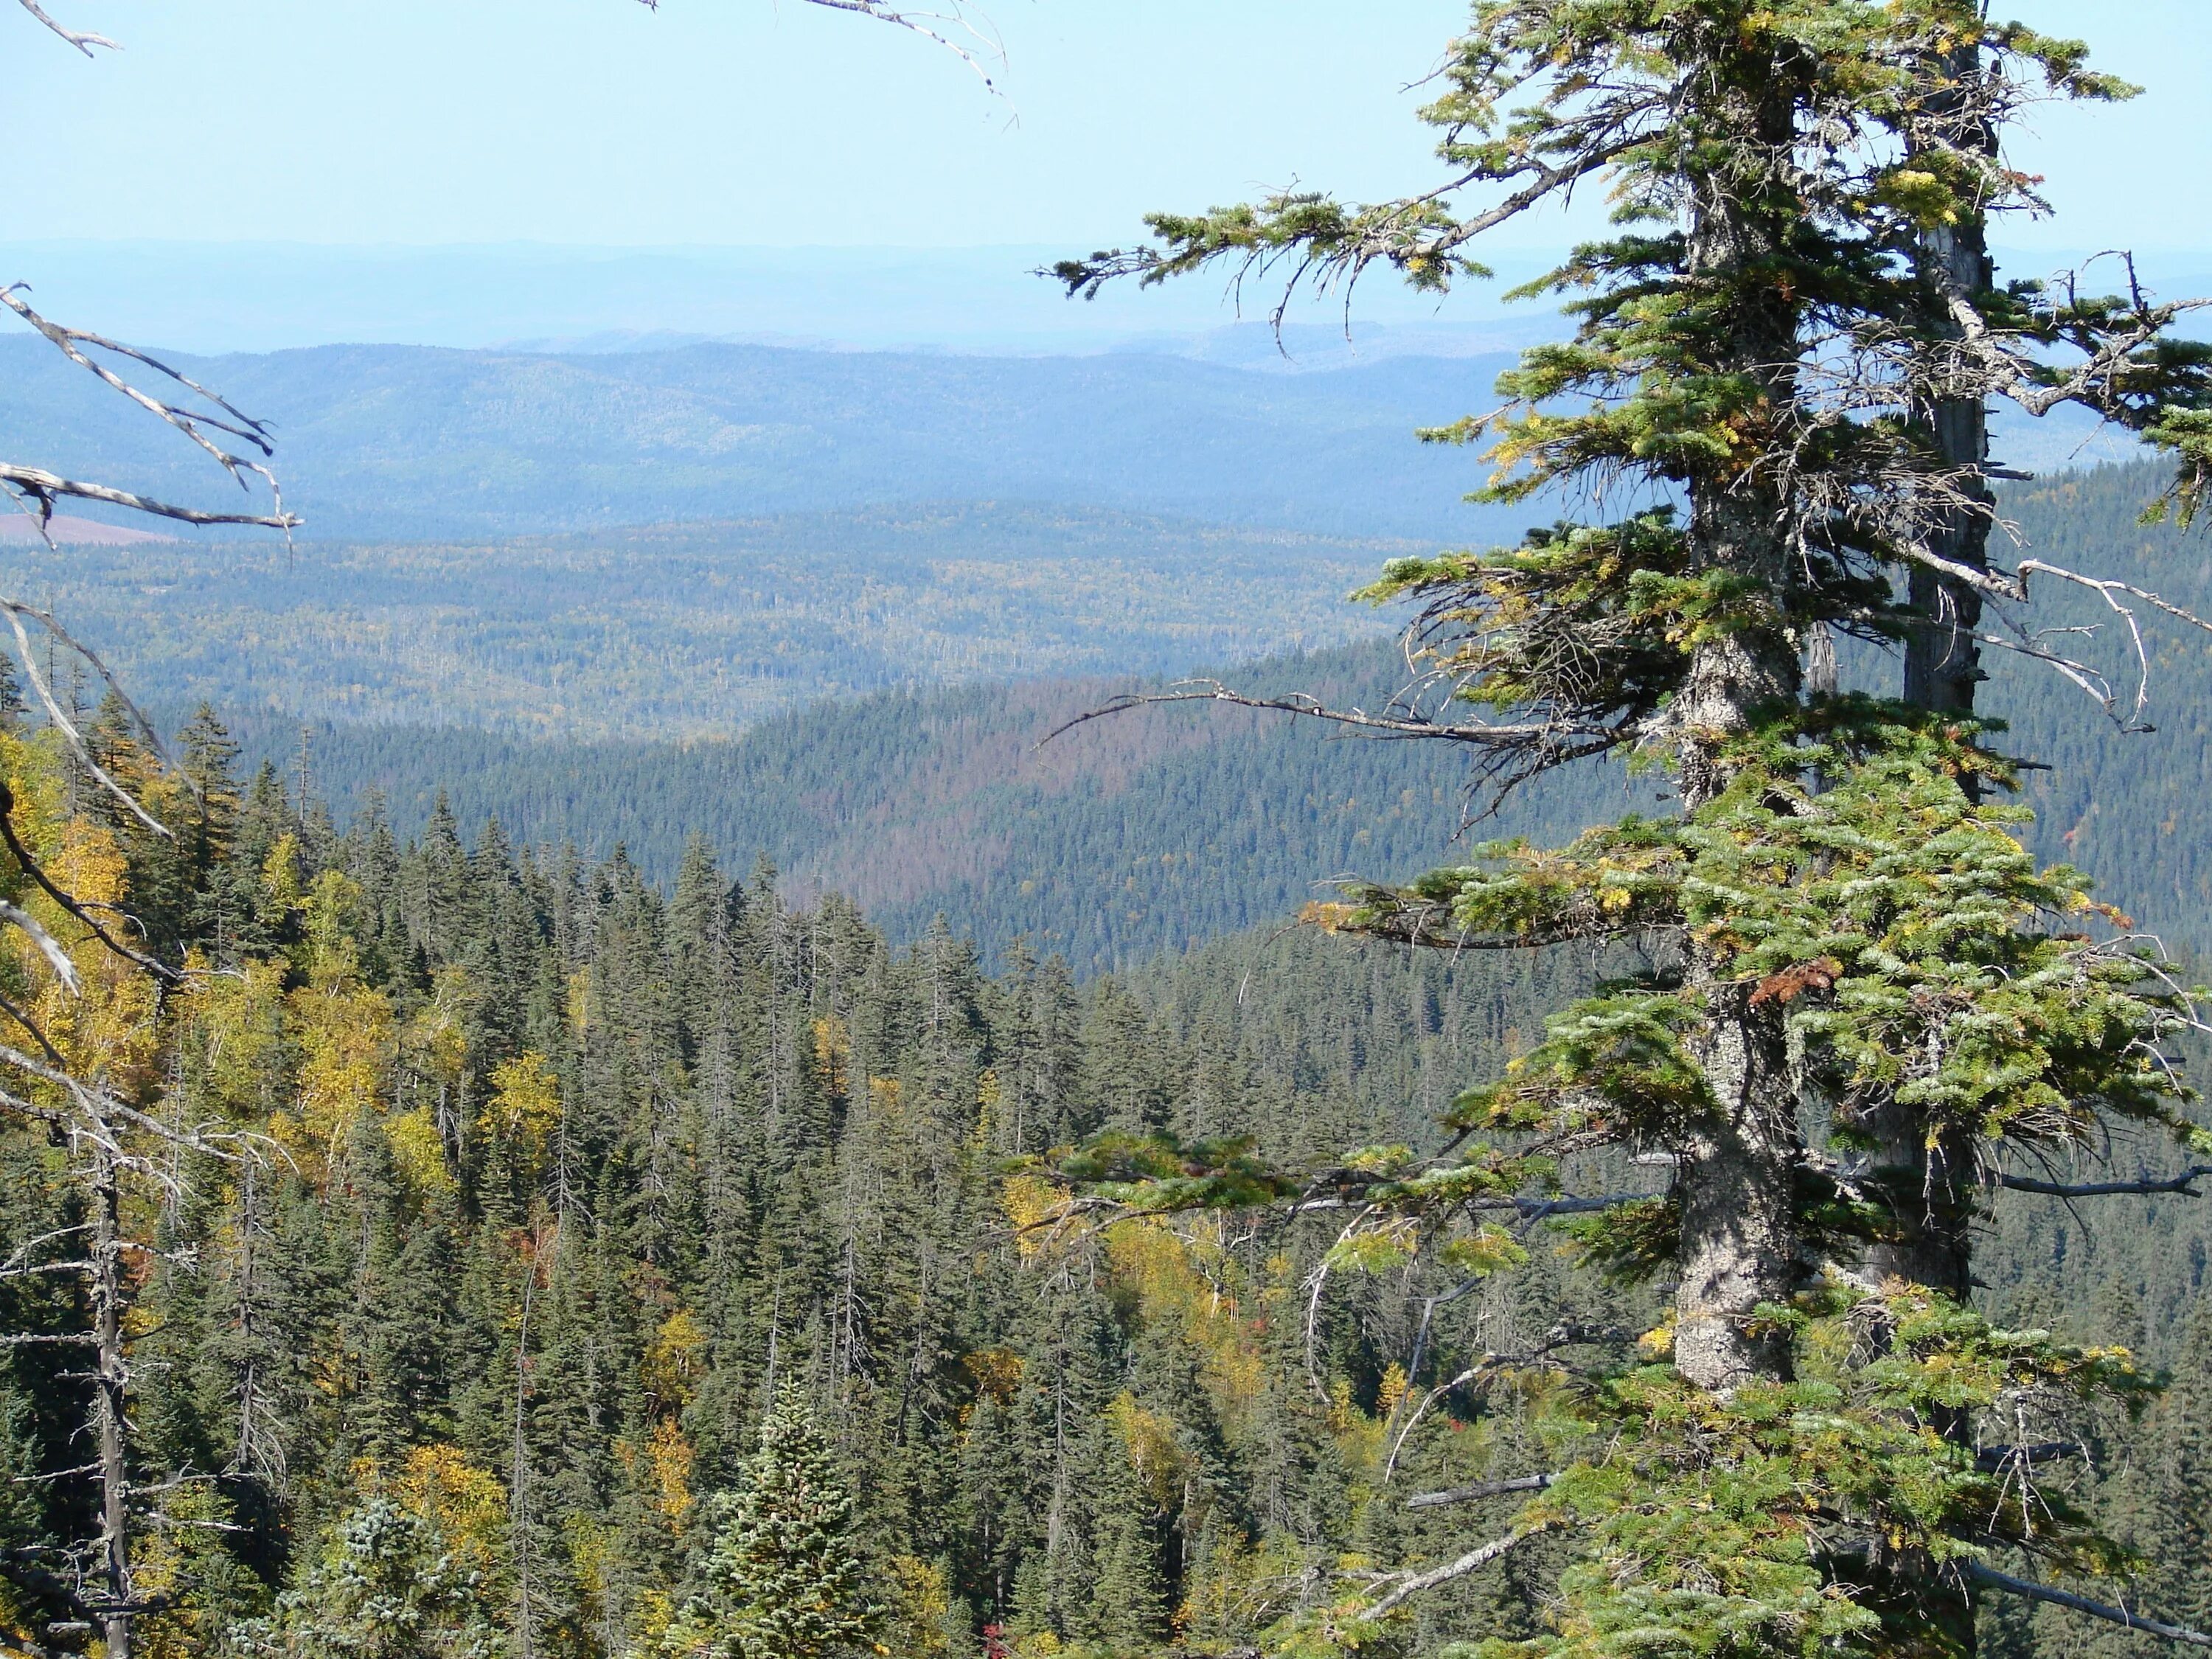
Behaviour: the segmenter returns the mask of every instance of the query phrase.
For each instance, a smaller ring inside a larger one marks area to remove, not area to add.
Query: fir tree
[[[1566,1464],[1506,1534],[1429,1571],[1409,1567],[1316,1626],[1358,1642],[1373,1618],[1547,1534],[1573,1540],[1546,1653],[1968,1650],[1971,1583],[2021,1588],[1987,1558],[2032,1538],[2044,1564],[2094,1577],[2123,1559],[2113,1541],[2039,1487],[1995,1485],[1974,1444],[2018,1376],[2092,1410],[2139,1389],[2127,1358],[2002,1332],[1966,1308],[1963,1255],[1887,1249],[1900,1236],[1963,1238],[1966,1168],[2097,1141],[2112,1122],[2143,1121],[2198,1144],[2165,1051],[2193,1015],[2127,940],[2096,939],[2054,918],[2095,914],[2078,875],[2034,868],[1992,798],[2016,780],[1938,684],[1972,681],[1928,641],[1951,617],[1921,572],[2005,609],[2025,605],[2030,565],[2005,572],[1981,560],[1991,508],[1975,433],[1947,430],[1960,407],[2003,396],[2036,415],[2071,401],[2145,434],[2179,463],[2160,506],[2190,516],[2212,479],[2212,349],[2166,337],[2184,307],[2021,283],[1999,289],[1973,244],[1985,215],[2042,205],[1999,154],[2027,88],[2092,102],[2127,95],[2073,44],[1989,21],[1973,1],[1479,0],[1429,110],[1450,176],[1417,198],[1355,208],[1308,192],[1152,222],[1159,246],[1062,265],[1073,291],[1129,275],[1150,283],[1221,262],[1328,283],[1384,266],[1435,292],[1480,272],[1470,251],[1486,230],[1604,178],[1621,228],[1530,288],[1568,297],[1576,337],[1530,349],[1499,384],[1504,408],[1430,434],[1490,446],[1490,501],[1630,495],[1670,505],[1532,531],[1520,547],[1395,562],[1369,597],[1420,606],[1410,643],[1458,708],[1379,721],[1395,732],[1468,744],[1498,789],[1574,761],[1628,752],[1671,769],[1680,813],[1596,828],[1562,850],[1501,842],[1407,887],[1357,886],[1326,925],[1462,951],[1607,941],[1644,947],[1642,969],[1556,1015],[1545,1044],[1447,1111],[1448,1156],[1376,1146],[1276,1182],[1276,1191],[1330,1188],[1363,1206],[1331,1257],[1347,1270],[1397,1267],[1424,1245],[1492,1272],[1516,1249],[1484,1213],[1557,1190],[1561,1161],[1609,1147],[1664,1157],[1673,1175],[1663,1196],[1588,1206],[1583,1255],[1628,1280],[1672,1279],[1673,1314],[1644,1344],[1668,1364],[1601,1369],[1582,1419],[1601,1449]],[[1248,1201],[1268,1183],[1244,1162],[1153,1137],[1158,1152],[1071,1163],[1097,1196],[1151,1210]],[[1917,644],[1911,701],[1839,696],[1828,665],[1834,635]],[[1781,1492],[1819,1521],[1780,1519]]]
[[[787,1381],[780,1386],[743,1488],[717,1503],[708,1525],[710,1539],[700,1571],[706,1588],[684,1608],[666,1640],[669,1653],[705,1659],[830,1659],[865,1651],[882,1613],[869,1594],[867,1569],[853,1535],[855,1504],[813,1419],[801,1386]]]
[[[500,1651],[501,1634],[487,1620],[482,1585],[432,1523],[388,1498],[379,1497],[349,1516],[336,1528],[296,1589],[283,1598],[275,1620],[243,1625],[230,1638],[234,1648],[258,1659],[489,1659]]]

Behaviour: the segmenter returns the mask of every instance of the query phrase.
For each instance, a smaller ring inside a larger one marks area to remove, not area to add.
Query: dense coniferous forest
[[[621,857],[596,866],[518,853],[492,825],[469,848],[447,815],[404,847],[374,814],[338,832],[264,769],[241,793],[220,726],[203,719],[183,749],[205,804],[173,847],[105,814],[39,739],[8,739],[14,786],[82,866],[106,860],[112,895],[165,957],[206,969],[168,1000],[156,1048],[131,1052],[149,1120],[226,1127],[230,1149],[143,1172],[122,1206],[149,1265],[132,1286],[134,1483],[171,1494],[142,1547],[141,1583],[177,1591],[146,1624],[151,1652],[648,1652],[714,1595],[712,1558],[768,1405],[793,1384],[858,1505],[854,1539],[892,1652],[1154,1652],[1173,1632],[1224,1651],[1275,1620],[1340,1552],[1417,1536],[1418,1522],[1370,1499],[1394,1453],[1400,1488],[1479,1474],[1517,1421],[1509,1386],[1491,1414],[1409,1417],[1407,1373],[1423,1285],[1400,1282],[1308,1314],[1308,1285],[1332,1228],[1028,1237],[1022,1159],[1106,1129],[1250,1139],[1273,1157],[1423,1133],[1426,1115],[1516,1048],[1531,1011],[1583,969],[1565,959],[1505,976],[1299,937],[1232,940],[1126,984],[1019,955],[994,978],[945,930],[896,952],[844,902],[789,909],[766,867],[732,878],[696,844],[666,895]],[[93,1481],[76,1446],[88,1388],[68,1338],[86,1309],[33,1279],[9,1295],[9,1356],[10,1618],[35,1625],[40,1581],[89,1527]],[[10,1128],[5,1241],[17,1266],[63,1259],[83,1193],[36,1122]],[[1573,1296],[1553,1269],[1437,1318],[1431,1348],[1478,1331],[1503,1352],[1559,1320]],[[143,762],[111,718],[100,753],[118,776],[144,777]],[[416,1626],[380,1630],[395,1600]]]
[[[1183,358],[960,359],[709,345],[614,355],[331,348],[212,366],[277,420],[339,534],[447,539],[336,550],[320,592],[214,591],[228,531],[297,529],[279,491],[270,428],[144,352],[11,310],[247,489],[246,511],[207,511],[10,462],[0,479],[40,532],[71,501],[217,532],[7,561],[142,645],[174,757],[96,651],[20,599],[0,710],[0,1659],[2125,1659],[2212,1640],[2212,1121],[2191,1079],[2211,1055],[2212,871],[2200,867],[2212,565],[2190,532],[2212,500],[2212,347],[2174,327],[2202,305],[1996,280],[1990,225],[2049,210],[2006,147],[2030,100],[2109,104],[2135,90],[1976,0],[1482,0],[1426,82],[1443,181],[1390,203],[1307,191],[1146,221],[1150,240],[1053,266],[1069,298],[1212,270],[1343,295],[1370,268],[1441,296],[1496,227],[1605,180],[1614,231],[1521,293],[1575,296],[1496,380],[1504,407],[1425,433],[1498,469],[1455,509],[1429,487],[1460,464],[1395,440],[1405,401],[1457,400],[1478,358],[1263,374]],[[163,480],[176,473],[48,356],[0,394],[0,434]],[[1993,399],[2061,421],[2019,459],[2106,427],[2131,463],[1996,495]],[[1416,611],[1393,661],[1320,598],[1384,550],[1365,600]],[[1519,537],[1443,552],[1286,534],[1285,524]],[[985,58],[896,4],[815,0]],[[1144,676],[1267,649],[1208,693]],[[89,348],[219,409],[173,405],[85,357]],[[375,708],[477,729],[341,725]]]
[[[77,945],[93,1004],[58,1039],[134,1091],[118,1220],[145,1265],[130,1281],[131,1480],[155,1511],[137,1542],[145,1650],[167,1655],[651,1655],[740,1628],[763,1491],[819,1490],[855,1630],[901,1656],[1239,1654],[1349,1564],[1420,1554],[1431,1514],[1405,1500],[1523,1467],[1556,1376],[1534,1364],[1564,1342],[1617,1347],[1650,1310],[1570,1262],[1540,1218],[1499,1237],[1521,1271],[1402,1267],[1362,1278],[1330,1218],[1023,1231],[1048,1208],[1030,1162],[1103,1132],[1248,1143],[1255,1159],[1313,1163],[1345,1146],[1425,1142],[1443,1105],[1528,1047],[1547,1009],[1607,966],[1569,949],[1529,959],[1415,956],[1308,932],[1245,933],[1088,983],[1018,945],[995,975],[942,923],[897,950],[845,900],[787,903],[770,866],[732,872],[696,841],[665,888],[629,861],[518,849],[494,822],[467,842],[447,811],[404,842],[374,809],[339,829],[267,765],[241,783],[228,734],[204,714],[185,731],[174,843],[132,824],[40,734],[7,737],[9,785],[69,869],[142,926],[150,950],[195,969],[143,1032],[141,981]],[[2188,1380],[2140,1420],[2103,1424],[2084,1486],[2148,1557],[2144,1590],[2185,1614],[2202,1598],[2201,1483],[2212,1477],[2211,1327],[2203,1286],[2212,1225],[2197,1200],[2086,1210],[2014,1198],[1982,1259],[1994,1308],[2085,1340],[2126,1341]],[[26,1268],[68,1261],[90,1198],[76,1151],[21,1120],[6,1131],[5,1236],[6,1617],[27,1638],[46,1615],[40,1589],[97,1528],[80,1295]],[[1401,1650],[1425,1654],[1455,1629],[1534,1630],[1545,1558],[1534,1553],[1475,1575],[1424,1607]],[[2050,1617],[1992,1625],[1998,1652],[2130,1650],[2136,1638]],[[96,750],[109,771],[166,798],[112,705]],[[1586,1185],[1648,1188],[1650,1171],[1602,1165],[1574,1172]],[[182,1152],[155,1125],[201,1132]]]

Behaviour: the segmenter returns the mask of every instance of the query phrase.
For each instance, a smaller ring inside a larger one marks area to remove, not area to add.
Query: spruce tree
[[[229,1636],[234,1650],[257,1659],[490,1659],[501,1650],[501,1635],[490,1621],[479,1579],[432,1522],[386,1497],[376,1497],[343,1519],[324,1542],[295,1589],[282,1598],[275,1619],[242,1623]]]
[[[830,1659],[867,1651],[881,1612],[869,1595],[867,1568],[853,1534],[856,1504],[808,1407],[803,1388],[787,1381],[780,1385],[743,1488],[717,1503],[701,1577],[705,1588],[685,1605],[665,1640],[669,1654],[707,1659]]]

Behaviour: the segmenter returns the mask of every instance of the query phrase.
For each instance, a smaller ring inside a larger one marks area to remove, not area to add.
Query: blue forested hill
[[[418,539],[561,531],[925,501],[988,499],[1077,504],[1326,533],[1470,538],[1519,527],[1520,515],[1469,509],[1458,498],[1480,480],[1471,456],[1417,444],[1413,430],[1484,408],[1505,356],[1395,358],[1361,367],[1301,374],[1272,374],[1165,356],[999,357],[701,344],[665,351],[561,355],[342,345],[178,362],[275,428],[288,502],[307,516],[314,538]],[[12,456],[66,472],[125,477],[147,490],[206,501],[225,489],[196,453],[34,338],[0,338],[0,442]]]
[[[932,501],[987,500],[1099,508],[1322,534],[1478,541],[1517,534],[1529,510],[1472,507],[1460,498],[1483,477],[1475,455],[1417,443],[1415,430],[1495,406],[1494,381],[1511,354],[1313,356],[1346,366],[1285,374],[1264,340],[1242,330],[1224,337],[1224,361],[1133,352],[1046,357],[842,351],[719,343],[613,353],[331,346],[175,362],[273,428],[287,498],[317,540],[422,540],[532,534]],[[228,489],[198,453],[33,337],[0,337],[0,445],[19,459],[207,505]],[[2064,415],[2050,422],[2000,423],[2000,453],[2014,465],[2063,466],[2120,452],[2119,441]]]

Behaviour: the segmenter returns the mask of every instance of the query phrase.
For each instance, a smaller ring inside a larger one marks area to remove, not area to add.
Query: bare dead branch
[[[27,935],[64,984],[74,994],[79,990],[80,980],[75,963],[52,935],[35,917],[7,901],[0,901],[0,921],[15,926]]]
[[[59,23],[33,0],[19,0],[24,9],[40,23],[65,42],[89,58],[94,56],[94,48],[122,50],[118,42],[98,34],[74,31]]]
[[[20,838],[13,821],[15,798],[4,781],[0,781],[0,838],[21,867],[46,894],[88,929],[107,949],[152,974],[165,983],[176,983],[181,977],[175,969],[113,938],[82,902],[54,883]]]
[[[39,517],[42,524],[51,518],[57,498],[65,497],[99,501],[153,516],[203,526],[235,526],[289,532],[300,526],[305,520],[281,508],[270,514],[215,513],[179,506],[155,498],[95,483],[66,478],[43,469],[0,462],[0,484],[18,490],[40,504]],[[256,465],[250,470],[269,476]]]
[[[1006,62],[1004,44],[982,13],[963,0],[950,0],[945,10],[927,10],[885,3],[881,0],[806,0],[808,3],[878,21],[919,35],[953,54],[976,75],[994,97],[1004,95],[987,65]],[[658,11],[661,0],[639,0],[647,9]],[[972,45],[962,43],[963,35]]]
[[[1443,1507],[1513,1493],[1546,1490],[1559,1478],[1555,1472],[1497,1480],[1480,1482],[1449,1489],[1413,1495],[1405,1501],[1408,1509]]]
[[[118,696],[124,696],[97,655],[72,639],[49,614],[0,596],[0,611],[7,615],[17,641],[18,657],[50,720],[64,737],[80,764],[142,824],[165,839],[174,839],[167,827],[153,817],[134,795],[120,785],[102,768],[76,723],[62,708],[39,664],[21,619],[27,615],[42,623],[50,633],[84,657]],[[125,696],[123,700],[135,719],[143,725],[143,718]]]
[[[1503,1557],[1522,1543],[1549,1528],[1540,1527],[1516,1531],[1486,1543],[1452,1561],[1425,1571],[1402,1576],[1391,1589],[1364,1611],[1364,1618],[1377,1620],[1414,1595],[1464,1577]]]
[[[2150,673],[2149,659],[2140,623],[2133,610],[2121,601],[2122,593],[2197,629],[2212,632],[2212,623],[2150,591],[2118,580],[2096,578],[2039,560],[2023,560],[2015,572],[2024,597],[2030,574],[2041,573],[2096,592],[2127,626],[2141,673],[2135,712],[2139,715],[2148,702]]]
[[[41,315],[20,298],[28,284],[17,283],[0,288],[0,304],[4,304],[70,358],[115,391],[185,434],[236,477],[241,466],[252,465],[229,454],[205,436],[204,428],[219,430],[253,446],[265,456],[274,453],[265,425],[243,414],[225,399],[142,350],[99,335],[58,324]],[[218,406],[228,419],[167,403],[135,386],[79,349],[89,345],[135,361]]]
[[[1975,1453],[1978,1464],[1984,1469],[1998,1469],[2010,1466],[2087,1456],[2088,1449],[2077,1442],[2050,1442],[2030,1444],[1994,1446],[1981,1449]]]
[[[1972,1582],[2029,1599],[2057,1606],[2174,1642],[2212,1648],[2212,1635],[2140,1616],[2126,1609],[2015,1577],[1979,1564],[1969,1564],[1966,1573]]]
[[[2069,1199],[2116,1195],[2141,1196],[2169,1194],[2199,1196],[2195,1183],[2212,1175],[2212,1165],[2197,1165],[2180,1176],[2160,1179],[2149,1178],[2080,1183],[2064,1183],[2008,1174],[1999,1176],[1997,1183],[2007,1190]]]

